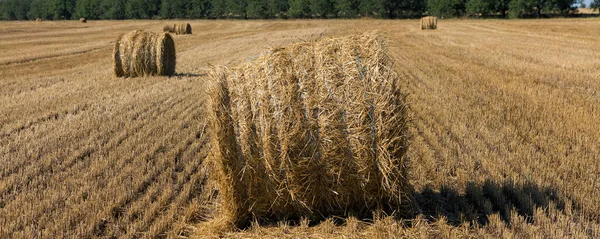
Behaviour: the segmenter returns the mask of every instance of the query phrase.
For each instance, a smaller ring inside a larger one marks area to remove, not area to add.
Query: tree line
[[[51,20],[68,19],[77,19],[83,17],[90,19],[198,19],[234,18],[251,19],[286,18],[355,18],[362,17],[385,18],[412,18],[427,15],[432,15],[440,17],[488,17],[507,18],[542,17],[552,15],[568,15],[573,13],[575,9],[574,4],[581,0],[0,0],[0,20],[29,20],[38,18]],[[594,0],[592,7],[600,7],[600,0]]]

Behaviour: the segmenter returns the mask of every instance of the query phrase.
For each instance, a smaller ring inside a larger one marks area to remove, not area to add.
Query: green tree
[[[188,18],[190,17],[190,13],[192,10],[192,4],[191,0],[162,0],[160,10],[160,16],[163,18]]]
[[[591,1],[590,8],[595,9],[599,9],[600,7],[600,0],[594,0],[592,3]]]
[[[53,19],[58,20],[62,20],[71,19],[73,14],[75,10],[75,4],[76,6],[75,0],[49,0],[48,5],[48,10]]]
[[[311,15],[321,18],[325,18],[330,14],[333,12],[333,4],[332,0],[309,0],[309,6]]]
[[[309,0],[289,0],[290,7],[287,13],[290,17],[295,18],[299,18],[308,17],[311,11],[310,6]]]
[[[153,17],[158,15],[159,6],[160,0],[127,0],[125,6],[125,17],[131,19],[149,19]]]
[[[74,16],[74,18],[81,18],[83,17],[91,19],[99,19],[102,13],[100,6],[101,2],[94,0],[77,0],[76,2],[76,6]]]
[[[226,1],[224,0],[210,0],[211,6],[210,13],[209,13],[211,17],[220,18],[222,18],[226,13]]]
[[[101,4],[100,5],[101,11],[102,13],[100,17],[103,19],[116,19],[120,20],[125,19],[125,0],[102,0]]]
[[[462,16],[465,12],[466,6],[466,2],[463,0],[429,0],[428,4],[429,12],[433,15],[441,17],[453,17]]]
[[[48,10],[48,1],[46,0],[34,0],[31,2],[31,6],[29,10],[28,15],[29,19],[37,19],[35,18],[47,19],[51,18],[51,15]]]
[[[550,11],[561,14],[562,15],[567,15],[572,12],[577,8],[573,6],[577,3],[577,0],[549,0],[548,6],[547,7]]]
[[[173,6],[173,0],[162,0],[160,10],[160,16],[165,19],[167,19],[174,18],[173,11],[174,13]]]
[[[262,0],[248,0],[247,5],[246,11],[248,19],[249,18],[255,18],[253,19],[260,18],[266,18],[267,16],[267,2]]]
[[[467,0],[466,5],[466,10],[469,15],[476,16],[483,16],[488,15],[494,11],[494,7],[495,1],[493,0]]]
[[[203,18],[207,17],[210,11],[211,5],[209,0],[192,0],[189,12],[189,17],[192,18]]]
[[[236,17],[246,18],[246,8],[247,4],[246,0],[226,0],[226,10],[228,14],[231,14]]]
[[[380,0],[360,0],[359,4],[358,9],[360,15],[363,16],[381,16],[384,9],[383,2]]]
[[[410,17],[421,16],[427,9],[427,1],[425,0],[397,0],[398,2],[396,6],[396,13],[392,16],[395,17]]]
[[[351,18],[356,16],[358,12],[358,1],[354,0],[335,0],[334,3],[334,14],[339,17],[347,18]]]
[[[533,16],[536,12],[536,10],[537,0],[511,0],[510,4],[509,5],[509,16],[512,18],[519,18],[527,16]]]
[[[267,17],[275,17],[277,16],[282,17],[281,13],[286,12],[289,10],[288,0],[266,0],[267,5],[266,14]]]
[[[1,14],[3,19],[12,20],[25,20],[29,19],[28,13],[31,6],[31,0],[6,0],[0,2],[0,8]]]

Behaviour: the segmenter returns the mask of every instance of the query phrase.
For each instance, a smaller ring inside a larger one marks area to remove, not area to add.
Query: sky
[[[584,1],[586,6],[589,7],[590,3],[591,5],[592,0],[586,0]]]

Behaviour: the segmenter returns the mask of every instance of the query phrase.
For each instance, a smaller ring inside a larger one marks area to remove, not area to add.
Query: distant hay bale
[[[188,23],[184,24],[169,24],[164,26],[163,29],[164,32],[174,33],[178,35],[185,34],[192,34],[192,29],[190,24]]]
[[[173,24],[168,24],[164,26],[163,27],[163,32],[175,33],[175,25]]]
[[[420,23],[420,29],[423,30],[427,30],[429,29],[434,30],[432,29],[437,29],[437,17],[432,16],[429,16],[421,18]]]
[[[87,23],[87,19],[85,18],[80,18],[79,21],[81,23]]]
[[[252,219],[263,220],[303,217],[317,219],[333,215],[370,215],[376,209],[405,211],[409,196],[407,175],[405,165],[407,146],[407,115],[405,105],[405,95],[400,88],[399,76],[393,71],[393,64],[387,53],[386,41],[377,33],[369,33],[296,44],[286,48],[275,49],[238,68],[214,68],[210,74],[212,85],[208,87],[209,101],[208,106],[212,151],[205,162],[212,168],[211,179],[218,183],[217,221],[233,226],[246,226]]]
[[[34,21],[38,22],[42,22],[42,19],[40,18],[36,18],[36,20]]]
[[[167,33],[155,33],[136,30],[129,33],[120,35],[116,40],[113,52],[114,66],[114,74],[119,77],[131,77],[153,75],[165,75],[170,76],[175,74],[176,58],[174,39]]]

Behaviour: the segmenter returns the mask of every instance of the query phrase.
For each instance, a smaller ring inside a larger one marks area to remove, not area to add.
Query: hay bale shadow
[[[447,186],[443,186],[437,190],[431,187],[427,187],[421,192],[415,194],[415,198],[421,214],[428,218],[434,219],[443,216],[448,219],[448,224],[458,226],[465,222],[477,222],[479,226],[485,226],[488,222],[488,216],[498,213],[504,222],[509,225],[512,217],[511,213],[516,211],[519,215],[524,217],[528,223],[533,223],[533,218],[536,208],[548,208],[550,204],[554,204],[557,210],[564,210],[566,205],[566,200],[556,188],[542,187],[530,182],[524,184],[520,184],[509,181],[501,183],[494,182],[490,180],[486,180],[483,184],[478,184],[473,182],[469,182],[463,195]]]
[[[208,76],[208,74],[206,73],[177,73],[173,76],[180,77],[201,77]]]

